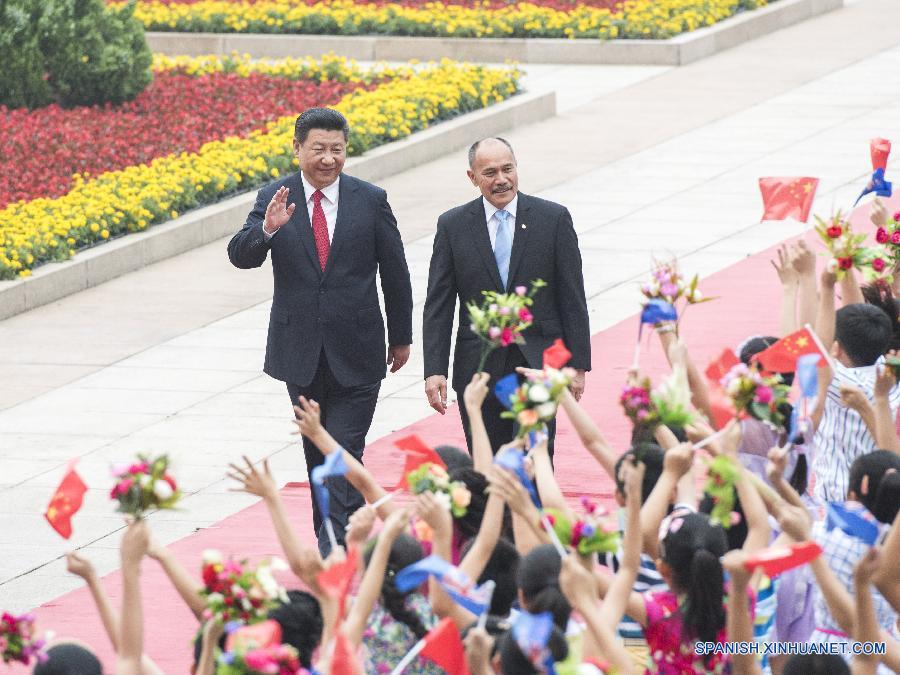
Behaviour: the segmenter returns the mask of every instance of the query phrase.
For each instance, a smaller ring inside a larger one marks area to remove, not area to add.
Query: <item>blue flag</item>
[[[511,409],[512,405],[510,399],[519,386],[518,376],[514,373],[506,376],[498,381],[494,390],[496,397],[507,410]]]
[[[538,508],[542,507],[535,487],[525,471],[524,464],[525,455],[522,451],[516,448],[507,448],[495,455],[494,463],[506,469],[513,471],[528,491],[534,504]]]
[[[666,321],[676,321],[678,317],[676,309],[673,305],[658,299],[648,300],[641,313],[641,325],[648,324],[654,325]]]
[[[537,614],[533,614],[523,611],[516,617],[512,627],[512,635],[521,651],[534,666],[537,671],[555,675],[555,664],[551,653],[547,646],[554,627],[553,618],[551,612],[544,612]]]
[[[402,593],[408,592],[424,583],[430,576],[435,578],[441,586],[454,601],[462,607],[477,615],[481,615],[488,607],[488,590],[484,585],[480,586],[475,585],[469,577],[457,567],[436,555],[430,555],[422,560],[404,568],[395,575],[394,582],[397,589]]]
[[[863,196],[874,193],[878,196],[888,197],[892,196],[892,183],[885,180],[885,169],[879,168],[873,172],[870,180],[859,196],[854,204],[855,207]]]
[[[327,477],[343,476],[347,473],[348,469],[343,457],[343,449],[339,447],[338,449],[326,456],[325,461],[320,465],[313,468],[311,474],[311,484],[315,493],[323,519],[328,519],[330,511],[329,502],[329,492],[324,482]]]
[[[797,359],[796,370],[796,374],[802,395],[807,398],[812,398],[816,396],[818,391],[818,364],[821,359],[819,353],[802,355]]]
[[[857,508],[851,507],[842,502],[831,502],[827,504],[826,527],[828,531],[837,528],[846,534],[862,541],[871,546],[875,545],[880,533],[879,525],[867,510],[861,506]]]

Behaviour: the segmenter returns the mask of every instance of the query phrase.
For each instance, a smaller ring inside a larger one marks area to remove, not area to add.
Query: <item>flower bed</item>
[[[594,38],[664,39],[721,21],[740,11],[766,5],[768,0],[628,0],[612,3],[607,0],[580,0],[570,3],[557,0],[506,3],[495,0],[480,1],[420,2],[416,0],[401,2],[359,2],[352,0],[331,0],[306,3],[288,0],[198,0],[186,3],[169,0],[139,0],[135,16],[150,30],[167,31],[329,34],[352,35],[381,34],[411,36],[471,37]]]
[[[169,220],[185,210],[214,202],[227,195],[250,189],[295,169],[296,163],[290,149],[296,110],[242,137],[237,135],[205,143],[198,149],[159,156],[147,163],[129,166],[94,177],[74,174],[69,191],[56,198],[42,198],[12,203],[0,210],[0,280],[28,275],[34,266],[47,261],[69,259],[76,250],[120,234],[144,230],[151,225]],[[403,138],[436,122],[502,101],[517,92],[519,72],[510,68],[488,68],[446,61],[419,69],[403,68],[389,72],[393,79],[384,82],[385,71],[380,71],[381,83],[376,86],[357,88],[332,106],[346,114],[352,130],[347,153],[354,156],[394,139]],[[182,70],[189,67],[199,72],[211,68],[210,59],[180,60]],[[245,62],[243,67],[250,72],[254,67]],[[153,142],[151,138],[135,142]]]

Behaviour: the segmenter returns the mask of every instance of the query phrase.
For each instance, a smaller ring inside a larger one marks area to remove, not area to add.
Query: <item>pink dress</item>
[[[711,673],[730,673],[730,658],[722,654],[698,655],[695,651],[694,642],[683,637],[683,624],[677,596],[671,590],[643,593],[646,610],[647,625],[644,631],[654,668],[645,672],[666,675],[689,675]],[[755,612],[755,597],[751,589],[748,589],[751,617]],[[728,642],[725,627],[716,635],[718,644]]]

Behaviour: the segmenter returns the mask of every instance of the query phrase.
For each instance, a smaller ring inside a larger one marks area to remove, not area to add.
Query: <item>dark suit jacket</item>
[[[459,324],[454,359],[453,389],[460,391],[467,385],[478,364],[482,343],[471,330],[466,305],[470,301],[482,303],[482,290],[509,291],[520,285],[530,286],[532,280],[541,278],[549,285],[537,291],[532,309],[534,324],[523,333],[526,343],[520,347],[530,366],[541,368],[543,351],[557,338],[562,338],[573,355],[569,366],[589,371],[591,363],[589,322],[584,289],[580,252],[570,213],[563,206],[519,192],[507,288],[503,289],[490,242],[482,197],[446,212],[439,217],[430,266],[423,332],[425,376],[447,375],[454,310],[459,297]],[[492,384],[501,374],[504,350],[496,349],[484,368],[492,375]]]
[[[376,271],[380,271],[387,317],[388,341],[392,346],[412,343],[412,296],[410,278],[399,230],[383,189],[349,175],[341,174],[336,222],[325,272],[320,269],[300,172],[262,188],[243,228],[228,243],[229,260],[241,269],[260,267],[271,250],[274,281],[274,295],[270,318],[264,371],[274,378],[306,387],[315,376],[322,348],[337,380],[346,387],[375,383],[385,376],[385,327],[376,290]],[[262,228],[267,204],[281,185],[289,187],[289,202],[298,204],[291,219],[267,242]]]

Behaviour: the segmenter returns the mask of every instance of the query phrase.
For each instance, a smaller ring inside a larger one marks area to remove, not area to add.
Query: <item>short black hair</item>
[[[282,643],[291,645],[298,650],[300,663],[305,668],[310,669],[312,665],[312,657],[321,640],[323,628],[323,618],[320,605],[317,599],[308,592],[297,590],[292,590],[287,593],[290,602],[284,603],[269,611],[268,618],[277,621],[282,629]]]
[[[318,129],[329,131],[341,131],[346,142],[349,137],[349,125],[345,117],[339,112],[330,108],[309,108],[299,115],[295,122],[294,138],[301,144],[305,142],[311,130]]]
[[[487,137],[489,138],[484,138],[477,141],[471,145],[468,151],[468,161],[470,168],[474,166],[475,157],[478,149],[482,143],[488,140],[495,140],[500,142],[508,148],[515,159],[515,154],[510,142],[501,137]]]
[[[434,450],[440,457],[446,466],[449,472],[459,468],[474,468],[472,456],[455,445],[441,445],[435,446]]]
[[[846,353],[855,368],[874,365],[878,358],[886,352],[893,336],[893,330],[890,319],[883,309],[873,305],[860,303],[844,306],[836,312],[835,338]]]
[[[503,675],[528,675],[535,673],[543,672],[543,670],[538,670],[535,664],[530,661],[528,656],[524,654],[515,639],[511,629],[498,639],[501,669]],[[568,645],[563,632],[558,626],[554,626],[548,638],[547,647],[554,662],[562,662],[568,657],[569,651]]]
[[[480,576],[475,582],[481,585],[492,579],[495,585],[488,614],[495,616],[503,617],[508,615],[517,596],[518,589],[517,578],[520,556],[514,544],[501,537],[498,541]],[[464,558],[476,540],[471,539],[463,547],[461,553]]]
[[[760,353],[780,340],[773,336],[755,336],[747,339],[740,345],[738,357],[744,365],[750,366],[754,356]],[[787,373],[780,373],[783,383],[791,387],[794,379],[794,373],[789,372]]]
[[[72,643],[56,644],[45,652],[48,658],[45,662],[36,664],[32,672],[36,675],[103,675],[102,665],[98,658],[88,649]]]
[[[625,493],[625,486],[619,475],[621,467],[626,458],[635,457],[646,466],[641,491],[641,503],[643,504],[651,493],[663,471],[664,452],[658,444],[649,442],[644,442],[634,446],[620,456],[617,460],[614,467],[616,488],[624,497]]]
[[[857,498],[880,522],[889,524],[894,521],[900,508],[900,456],[889,450],[877,450],[858,457],[851,465],[848,478],[848,492],[854,492]],[[865,477],[868,477],[867,494],[862,494],[862,484]]]

